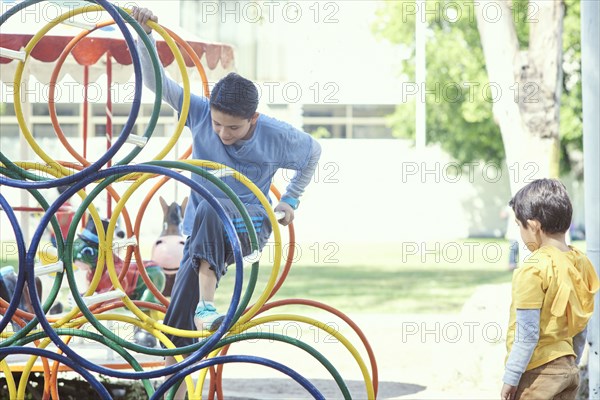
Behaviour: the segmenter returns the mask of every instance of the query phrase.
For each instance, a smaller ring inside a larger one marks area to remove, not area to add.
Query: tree
[[[525,11],[525,17],[529,30],[529,48],[520,47],[514,20],[521,20],[519,9],[514,7],[512,13],[509,2],[475,2],[475,14],[480,35],[489,80],[496,84],[501,94],[493,105],[493,114],[500,127],[504,144],[507,164],[512,166],[522,163],[531,163],[537,176],[558,176],[559,144],[559,110],[562,87],[562,41],[564,6],[561,0],[530,0]],[[492,19],[485,12],[485,5],[493,4],[497,11],[497,18]],[[510,180],[513,194],[522,184],[520,177]],[[516,88],[515,97],[507,96],[511,88]],[[531,17],[530,8],[538,15]],[[525,3],[517,2],[512,6]]]
[[[383,38],[405,46],[408,50],[408,57],[402,62],[403,71],[409,81],[414,75],[414,30],[415,18],[427,18],[427,85],[417,93],[417,101],[425,100],[427,104],[427,142],[436,142],[461,162],[483,161],[500,163],[506,161],[509,166],[520,165],[522,174],[523,162],[532,162],[540,174],[556,176],[559,150],[575,150],[581,148],[581,105],[579,85],[579,4],[575,0],[566,8],[569,12],[565,18],[565,60],[569,60],[569,68],[563,75],[562,54],[562,0],[540,1],[515,0],[511,2],[426,0],[424,7],[418,8],[414,0],[384,2],[373,30]],[[410,137],[414,136],[414,102],[399,104],[390,121],[396,135]],[[544,153],[552,156],[532,161],[528,154],[517,157],[511,151],[528,148],[521,141],[536,136],[543,144],[550,143]],[[564,146],[558,147],[559,126],[558,101],[560,94],[568,106],[559,111],[569,129],[561,130]],[[555,53],[552,74],[545,64],[551,51]],[[499,34],[503,36],[502,46],[510,46],[504,52],[507,58],[499,57],[498,47],[501,42]],[[486,68],[486,60],[492,65],[491,76]],[[505,116],[507,108],[513,110],[509,115],[519,122]],[[564,168],[571,166],[565,156]],[[404,92],[401,100],[409,100]],[[530,44],[534,51],[526,51]],[[505,149],[511,153],[507,159]],[[504,73],[509,77],[495,76]],[[517,133],[511,123],[519,128]],[[550,44],[555,50],[548,50]]]

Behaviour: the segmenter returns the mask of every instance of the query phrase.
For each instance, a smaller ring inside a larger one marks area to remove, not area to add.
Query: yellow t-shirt
[[[563,252],[554,247],[545,246],[532,253],[522,266],[514,271],[512,283],[512,300],[507,338],[507,349],[509,355],[515,338],[516,320],[516,309],[540,309],[540,323],[539,340],[526,370],[530,370],[562,356],[575,354],[573,350],[573,337],[584,329],[594,310],[594,295],[599,287],[598,277],[589,259],[580,251],[572,247],[570,251]],[[521,327],[526,330],[519,336],[527,340],[527,327]]]

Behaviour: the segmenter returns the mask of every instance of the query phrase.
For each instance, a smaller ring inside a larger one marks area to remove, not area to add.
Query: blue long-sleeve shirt
[[[214,161],[235,169],[250,178],[267,197],[273,177],[279,169],[284,168],[297,171],[295,175],[290,181],[284,195],[297,199],[301,196],[312,177],[317,166],[321,151],[320,146],[314,138],[289,124],[265,115],[259,115],[254,132],[250,139],[237,142],[233,145],[224,145],[212,128],[209,100],[205,97],[192,94],[186,124],[191,129],[193,140],[193,158]],[[162,98],[178,112],[182,109],[183,89],[179,84],[167,77],[161,67],[162,83]],[[155,77],[149,55],[143,42],[138,40],[138,49],[141,60],[144,83],[151,90],[155,90]],[[259,203],[257,197],[243,184],[231,177],[223,178],[245,204]],[[191,234],[194,211],[203,197],[193,191],[186,209],[183,226],[184,234]],[[221,198],[225,197],[222,191],[209,182],[193,174],[192,178],[204,186],[216,197]],[[156,43],[150,34],[151,41]]]

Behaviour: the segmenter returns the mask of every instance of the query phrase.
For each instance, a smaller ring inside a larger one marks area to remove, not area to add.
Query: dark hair
[[[566,188],[560,181],[553,179],[539,179],[532,182],[519,190],[509,203],[515,213],[516,218],[520,221],[523,226],[527,226],[527,220],[536,220],[540,222],[542,231],[548,234],[559,233],[564,233],[569,229],[571,222],[573,209]]]
[[[250,119],[255,113],[258,106],[259,97],[257,89],[253,82],[243,77],[236,73],[232,72],[217,82],[211,93],[210,100],[210,107],[226,114],[236,117],[240,117],[246,119]]]

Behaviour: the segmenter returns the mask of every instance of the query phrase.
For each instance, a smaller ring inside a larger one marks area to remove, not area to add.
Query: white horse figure
[[[166,277],[166,283],[163,292],[164,296],[170,296],[176,274],[183,256],[183,250],[185,243],[185,238],[182,232],[182,228],[183,218],[188,199],[186,196],[181,205],[173,201],[169,206],[163,197],[159,197],[160,202],[163,210],[163,230],[153,246],[152,253],[152,260],[161,266]]]

